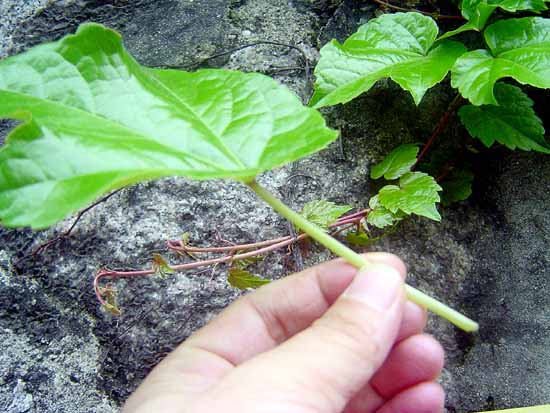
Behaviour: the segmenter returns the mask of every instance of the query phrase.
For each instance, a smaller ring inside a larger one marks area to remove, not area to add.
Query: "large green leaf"
[[[77,33],[54,43],[38,46],[25,53],[0,62],[0,116],[24,120],[24,124],[13,131],[0,152],[0,219],[4,225],[43,228],[59,220],[110,190],[143,180],[175,175],[199,179],[222,178],[246,178],[320,150],[337,137],[337,132],[327,128],[321,115],[313,109],[304,107],[293,93],[266,76],[219,70],[205,70],[193,73],[170,70],[153,70],[140,66],[124,49],[118,33],[96,24],[88,24],[80,27]]]
[[[383,161],[372,168],[370,175],[372,179],[379,179],[382,175],[386,179],[390,180],[395,179],[410,171],[412,167],[416,162],[419,149],[416,145],[410,144],[405,144],[399,146],[393,150],[385,157]]]
[[[435,220],[439,221],[441,218],[436,208],[435,204],[440,201],[438,193],[442,189],[436,182],[433,177],[421,172],[409,172],[401,177],[399,181],[399,186],[395,185],[388,185],[381,188],[378,194],[379,204],[394,214],[401,211],[407,214],[413,213],[419,215]]]
[[[322,48],[319,62],[315,69],[316,80],[315,91],[310,104],[317,108],[347,102],[367,91],[381,78],[390,78],[396,82],[404,89],[410,92],[417,105],[428,89],[443,79],[458,57],[467,50],[461,43],[450,41],[439,42],[434,45],[438,32],[438,27],[432,18],[416,13],[397,13],[383,15],[370,21],[361,27],[341,45],[335,39]]]
[[[461,94],[470,100],[474,105],[491,104],[498,104],[493,92],[494,85],[500,78],[511,77],[523,84],[528,84],[541,88],[550,88],[550,20],[538,17],[519,18],[500,21],[488,27],[483,34],[491,52],[484,50],[477,50],[469,52],[460,57],[452,69],[452,86],[458,88]]]
[[[526,95],[518,87],[498,82],[495,86],[495,93],[499,106],[489,105],[475,106],[471,105],[463,106],[459,111],[460,119],[472,136],[478,138],[489,148],[496,141],[512,149],[534,150],[545,153],[550,153],[550,146],[545,140],[544,135],[545,131],[541,121],[532,109],[533,101]]]
[[[525,10],[529,10],[538,13],[547,9],[546,0],[463,0],[461,4],[462,15],[469,21],[456,29],[443,35],[438,39],[444,39],[463,32],[473,30],[480,31],[484,28],[487,21],[494,11],[499,8],[509,12],[513,12]]]

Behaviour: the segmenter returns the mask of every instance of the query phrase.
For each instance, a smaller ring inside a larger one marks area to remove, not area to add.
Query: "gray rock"
[[[169,178],[128,188],[84,215],[73,234],[32,259],[29,251],[70,226],[70,218],[45,232],[0,229],[0,405],[10,411],[90,413],[115,411],[148,372],[168,352],[241,294],[227,285],[225,267],[206,272],[197,270],[162,278],[152,277],[115,282],[123,315],[115,318],[99,309],[90,285],[94,272],[101,266],[127,269],[148,267],[152,252],[160,252],[173,263],[180,258],[165,252],[164,240],[189,232],[194,245],[212,245],[219,236],[240,244],[287,234],[287,224],[243,187],[233,182],[192,182],[181,179]],[[482,154],[474,164],[476,175],[475,195],[470,201],[442,209],[441,224],[418,218],[407,220],[396,232],[371,248],[397,253],[410,265],[410,283],[479,319],[483,331],[474,337],[462,334],[438,318],[430,319],[430,329],[444,344],[449,359],[442,379],[448,392],[447,411],[458,412],[536,404],[550,400],[549,335],[549,241],[548,192],[549,157],[495,150]],[[0,55],[12,54],[42,41],[58,38],[90,19],[120,29],[131,52],[148,65],[177,67],[219,66],[270,73],[306,99],[310,84],[304,72],[304,58],[313,66],[319,44],[334,36],[343,38],[374,14],[376,7],[352,2],[223,1],[145,0],[128,1],[16,2],[4,0],[0,25]],[[322,198],[361,207],[378,188],[368,179],[369,167],[399,143],[425,141],[453,95],[445,85],[432,89],[417,109],[408,95],[390,82],[382,81],[366,95],[342,107],[324,111],[331,124],[341,130],[343,139],[319,154],[263,175],[259,181],[296,208],[311,199]],[[272,279],[286,275],[300,265],[283,251],[268,256],[256,270]],[[207,58],[244,44],[267,40],[298,46],[301,51],[285,46],[258,44],[211,59]],[[454,119],[441,141],[452,146],[463,133]],[[304,261],[305,266],[328,259],[331,254],[314,246]]]

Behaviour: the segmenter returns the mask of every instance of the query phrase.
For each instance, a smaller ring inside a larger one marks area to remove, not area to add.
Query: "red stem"
[[[180,252],[234,252],[239,250],[263,247],[246,253],[226,255],[222,257],[204,260],[183,264],[175,265],[171,265],[170,269],[177,271],[185,270],[250,258],[273,251],[280,248],[287,246],[308,237],[308,234],[303,233],[295,237],[286,236],[271,240],[254,243],[224,247],[190,247],[177,240],[170,240],[166,243],[170,249]],[[155,269],[132,271],[114,271],[106,269],[102,269],[94,276],[93,285],[94,291],[99,302],[104,306],[108,304],[103,297],[100,290],[100,281],[104,278],[123,278],[141,276],[148,276],[156,273]],[[369,211],[369,209],[364,209],[347,216],[342,217],[328,227],[332,228],[348,224],[358,224],[361,220]],[[347,228],[343,228],[336,231],[334,235],[340,232]]]
[[[436,128],[422,149],[416,161],[411,170],[414,170],[420,162],[420,161],[438,137],[445,129],[450,120],[450,116],[454,113],[457,108],[462,102],[462,98],[460,94],[457,94],[453,100],[449,105],[447,110],[440,120]]]

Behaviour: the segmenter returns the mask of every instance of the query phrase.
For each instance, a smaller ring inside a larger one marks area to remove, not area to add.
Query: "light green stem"
[[[478,412],[481,413],[549,413],[550,411],[550,404],[546,405],[543,405],[527,407],[501,410],[490,411]]]
[[[358,269],[367,267],[373,264],[354,251],[344,245],[317,226],[307,220],[284,204],[254,180],[245,184],[274,209],[284,217],[317,241],[339,256],[343,258]],[[408,299],[418,304],[443,317],[458,327],[468,332],[473,332],[477,331],[479,327],[477,323],[451,308],[420,291],[406,284],[406,291]]]

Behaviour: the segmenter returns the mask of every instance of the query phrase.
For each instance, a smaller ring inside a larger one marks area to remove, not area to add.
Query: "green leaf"
[[[383,228],[391,225],[400,220],[396,215],[385,208],[381,206],[372,210],[367,216],[367,223],[374,226],[378,228]]]
[[[439,40],[444,39],[463,32],[473,30],[480,31],[484,28],[487,21],[494,11],[499,7],[504,10],[510,12],[514,12],[524,10],[529,10],[538,13],[547,9],[546,0],[463,0],[461,4],[462,14],[468,21],[468,22],[456,29],[446,33],[439,38]]]
[[[390,78],[396,82],[404,89],[410,92],[417,105],[428,89],[443,79],[458,57],[467,50],[461,43],[450,41],[439,42],[434,45],[438,32],[438,27],[432,18],[416,13],[397,13],[384,15],[371,20],[345,41],[343,45],[334,40],[322,48],[319,62],[315,69],[316,80],[314,93],[310,105],[320,107],[347,102],[367,91],[381,78]]]
[[[382,162],[372,168],[370,176],[373,179],[379,179],[382,175],[386,179],[390,180],[399,178],[401,176],[405,173],[410,171],[411,167],[416,163],[416,159],[419,150],[417,146],[412,144],[405,144],[397,147],[388,154]]]
[[[371,239],[365,232],[358,233],[352,232],[351,232],[346,235],[346,241],[351,244],[355,246],[362,247],[370,245],[377,241],[378,238]]]
[[[228,281],[230,285],[237,288],[242,290],[250,288],[257,288],[270,282],[270,280],[263,279],[245,270],[237,268],[230,268],[228,271]]]
[[[54,43],[38,46],[25,53],[0,61],[0,117],[18,119],[26,122],[11,133],[4,148],[0,149],[0,219],[5,226],[47,227],[89,203],[107,191],[144,180],[175,175],[198,179],[229,178],[248,180],[261,172],[321,150],[337,137],[337,132],[328,128],[319,112],[303,106],[296,95],[264,75],[223,70],[204,70],[193,73],[171,70],[152,70],[139,65],[124,49],[118,33],[97,24],[87,24],[80,27],[77,33]]]
[[[324,229],[326,229],[340,217],[344,214],[352,209],[354,207],[347,205],[338,205],[332,202],[324,200],[315,200],[305,204],[300,214],[309,221]]]
[[[391,225],[401,220],[405,216],[401,211],[397,211],[393,213],[380,204],[379,194],[378,194],[370,198],[369,203],[369,207],[371,210],[367,216],[367,223],[378,228],[383,228],[387,226]]]
[[[472,194],[472,185],[474,174],[468,170],[456,169],[449,174],[441,184],[443,191],[441,195],[441,203],[444,205],[449,205],[452,203],[465,200]]]
[[[409,172],[401,177],[399,181],[399,186],[393,185],[388,185],[381,188],[378,195],[380,205],[394,213],[401,211],[407,214],[413,213],[419,215],[438,221],[441,219],[435,204],[440,201],[438,193],[441,189],[433,177],[421,172]]]
[[[527,18],[502,20],[490,26],[485,30],[484,35],[491,52],[484,50],[477,50],[466,53],[458,59],[452,69],[452,86],[459,89],[460,93],[474,105],[491,104],[498,104],[493,92],[494,85],[500,78],[511,77],[523,84],[528,84],[541,88],[550,88],[550,24],[550,20],[538,17]]]
[[[533,150],[545,153],[550,153],[550,146],[545,140],[544,135],[545,131],[541,121],[532,109],[533,101],[526,95],[518,87],[498,82],[495,86],[495,93],[499,106],[493,105],[487,105],[477,106],[469,105],[461,107],[458,113],[462,122],[472,136],[480,139],[488,148],[496,141],[513,150],[517,148],[525,150]]]

